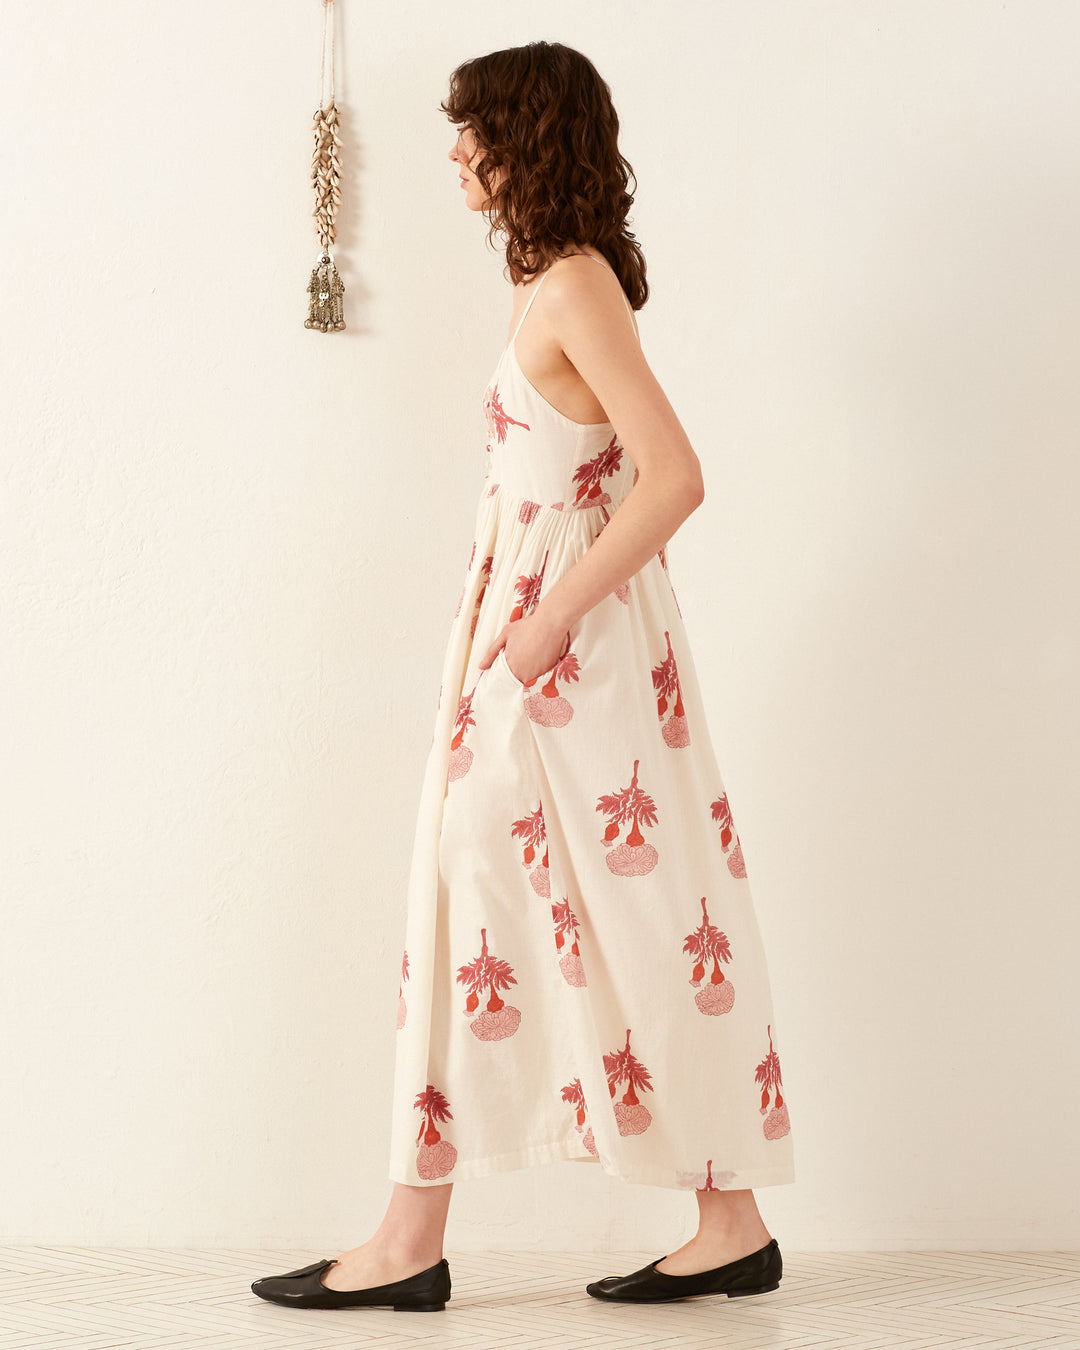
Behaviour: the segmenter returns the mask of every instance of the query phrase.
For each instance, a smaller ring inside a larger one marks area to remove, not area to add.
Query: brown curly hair
[[[491,220],[488,243],[499,228],[507,234],[506,259],[514,285],[546,269],[570,243],[591,244],[610,261],[634,310],[642,309],[649,295],[644,254],[626,224],[633,196],[627,189],[630,178],[638,185],[630,165],[617,148],[619,123],[609,88],[587,56],[564,44],[539,41],[471,58],[451,73],[449,95],[439,106],[452,123],[470,126],[483,156],[475,171],[488,197],[483,209]],[[504,169],[499,185],[494,170]]]

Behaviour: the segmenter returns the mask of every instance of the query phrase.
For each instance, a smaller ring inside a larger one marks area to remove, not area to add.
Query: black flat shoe
[[[252,1291],[263,1299],[286,1306],[310,1308],[331,1308],[391,1305],[395,1311],[442,1311],[450,1296],[451,1282],[448,1261],[444,1258],[435,1265],[402,1280],[360,1290],[340,1291],[331,1289],[322,1283],[320,1276],[323,1271],[338,1262],[334,1259],[326,1259],[284,1274],[255,1280],[251,1286]]]
[[[609,1276],[588,1284],[585,1289],[592,1297],[614,1301],[641,1302],[667,1302],[690,1296],[724,1294],[730,1298],[769,1292],[778,1288],[782,1273],[782,1257],[775,1238],[758,1251],[709,1271],[679,1276],[660,1272],[655,1268],[665,1257],[660,1257],[640,1269],[625,1276]]]

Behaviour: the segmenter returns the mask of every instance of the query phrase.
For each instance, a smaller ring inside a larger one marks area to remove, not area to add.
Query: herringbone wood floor
[[[259,1300],[250,1290],[250,1281],[336,1254],[331,1251],[17,1247],[0,1249],[0,1346],[7,1350],[306,1350],[362,1345],[460,1347],[466,1350],[604,1350],[627,1347],[690,1350],[721,1345],[737,1350],[1032,1350],[1080,1350],[1080,1252],[913,1252],[787,1253],[781,1244],[785,1271],[778,1291],[740,1299],[711,1297],[649,1307],[600,1303],[583,1292],[587,1280],[639,1268],[659,1252],[447,1252],[453,1284],[452,1297],[443,1313],[396,1313],[390,1309],[291,1310]]]

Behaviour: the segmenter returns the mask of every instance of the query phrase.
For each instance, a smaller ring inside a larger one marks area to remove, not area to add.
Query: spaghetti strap
[[[507,345],[507,350],[514,347],[518,334],[538,291],[551,271],[550,266],[541,276],[540,280],[536,283],[519,319],[509,343]],[[620,294],[631,320],[636,337],[638,337],[638,330],[635,316],[620,282],[619,284]],[[580,256],[587,257],[601,265],[618,277],[610,265],[585,253],[568,254],[567,257]]]
[[[521,326],[528,313],[537,293],[550,272],[550,268],[542,274],[539,282],[537,282],[524,308],[509,344],[508,348],[513,346]]]
[[[576,253],[565,256],[584,256],[605,267],[614,274],[614,270],[608,263],[604,262],[590,254],[584,253]],[[634,320],[634,312],[627,299],[620,281],[620,293],[633,322]],[[636,320],[634,324],[636,332]]]

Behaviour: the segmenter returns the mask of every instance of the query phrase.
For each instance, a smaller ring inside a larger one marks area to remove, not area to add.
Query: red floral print
[[[539,693],[528,696],[524,701],[525,712],[535,724],[559,728],[567,726],[573,716],[573,708],[567,699],[558,692],[557,681],[571,682],[579,680],[580,666],[575,654],[568,650],[551,669],[548,679]],[[526,687],[531,686],[539,676],[526,683]]]
[[[614,1103],[614,1111],[620,1135],[635,1135],[643,1133],[652,1121],[651,1113],[638,1099],[635,1089],[653,1090],[649,1072],[630,1050],[630,1029],[627,1029],[625,1048],[603,1056],[611,1097],[615,1096],[617,1089],[624,1081],[628,1084],[621,1100]]]
[[[760,1113],[766,1117],[763,1123],[764,1138],[771,1140],[781,1138],[790,1132],[788,1108],[780,1092],[781,1074],[779,1058],[773,1047],[770,1025],[768,1029],[769,1039],[769,1050],[767,1056],[756,1068],[755,1081],[763,1085]],[[770,1093],[775,1093],[775,1101],[770,1111]]]
[[[398,1007],[396,1027],[400,1029],[405,1025],[407,1014],[407,1005],[403,993],[404,984],[409,980],[409,961],[407,949],[403,953],[399,988]]]
[[[487,555],[481,565],[480,574],[483,579],[474,604],[474,611],[471,619],[470,632],[470,639],[474,637],[483,600],[489,580],[494,560],[493,555]]]
[[[639,760],[634,760],[632,781],[629,786],[614,793],[600,795],[595,809],[604,813],[610,818],[603,837],[604,847],[612,849],[606,859],[609,870],[618,876],[638,876],[647,874],[655,867],[658,859],[657,850],[646,841],[639,826],[653,827],[657,821],[657,809],[652,797],[637,786]],[[625,843],[611,848],[627,821],[633,822]]]
[[[587,1123],[587,1109],[584,1095],[579,1077],[575,1077],[571,1083],[564,1086],[561,1090],[562,1099],[575,1107],[575,1128],[580,1134]],[[582,1144],[593,1156],[598,1156],[598,1150],[595,1142],[591,1125],[583,1133]]]
[[[725,790],[721,796],[710,804],[711,818],[721,826],[721,847],[726,855],[734,834],[735,847],[727,857],[727,864],[731,875],[737,878],[747,878],[747,873],[740,842],[734,829],[728,796]]]
[[[701,898],[703,922],[695,931],[686,936],[682,950],[696,957],[689,984],[699,989],[694,1002],[704,1015],[720,1015],[730,1011],[734,1002],[734,990],[732,982],[725,977],[721,969],[721,962],[731,962],[730,941],[724,933],[710,922],[706,905],[706,896]],[[709,984],[704,988],[700,988],[706,964],[710,959],[714,964]]]
[[[530,869],[530,883],[537,894],[545,898],[550,898],[549,861],[542,804],[534,812],[513,822],[511,829],[512,837],[524,840],[523,857],[523,866]],[[543,855],[540,863],[532,867],[536,854],[543,845]]]
[[[574,507],[579,508],[611,504],[611,496],[603,489],[601,480],[614,474],[621,465],[622,449],[614,435],[605,449],[592,459],[578,466],[573,473],[573,481],[579,485],[575,496]]]
[[[714,766],[687,639],[673,591],[669,541],[602,595],[578,633],[552,645],[558,659],[531,680],[479,671],[477,663],[500,632],[547,607],[545,598],[613,519],[638,473],[610,424],[584,429],[547,411],[511,360],[511,349],[483,391],[490,434],[478,470],[476,523],[442,669],[436,725],[421,802],[396,1012],[399,1067],[390,1176],[403,1182],[451,1182],[565,1155],[601,1163],[609,1175],[701,1193],[791,1180],[790,1124],[771,1025],[774,1019],[741,848],[724,783]]]
[[[453,1144],[442,1138],[435,1122],[443,1123],[453,1118],[446,1097],[432,1085],[428,1084],[423,1092],[418,1094],[414,1102],[414,1109],[419,1109],[422,1113],[420,1130],[417,1136],[418,1149],[416,1167],[418,1175],[425,1180],[435,1180],[448,1174],[457,1162],[457,1151]]]
[[[489,436],[492,440],[496,440],[501,444],[505,442],[509,426],[514,425],[526,430],[530,429],[527,423],[517,421],[506,413],[498,397],[498,387],[497,383],[491,388],[484,401],[484,410],[487,421]]]
[[[515,582],[515,591],[518,597],[518,602],[512,610],[508,621],[514,623],[528,613],[535,609],[540,600],[544,574],[549,552],[545,552],[544,558],[538,571],[533,574],[521,574]]]
[[[493,1041],[507,1038],[515,1033],[521,1021],[521,1010],[503,1002],[497,991],[517,982],[513,969],[506,961],[491,955],[488,950],[485,928],[481,928],[482,945],[480,954],[472,961],[460,967],[457,974],[457,982],[465,984],[469,990],[464,1011],[472,1020],[470,1026],[474,1036],[483,1041]],[[491,991],[484,1011],[476,1015],[480,992],[486,988]]]
[[[552,904],[552,914],[556,949],[561,952],[565,944],[566,935],[570,935],[572,942],[570,949],[560,957],[559,965],[564,978],[568,984],[577,987],[585,986],[587,981],[579,950],[578,939],[579,920],[570,908],[567,896],[563,900]]]
[[[653,684],[657,697],[658,715],[662,724],[662,735],[665,742],[670,748],[682,748],[690,745],[690,740],[678,676],[676,661],[672,650],[669,631],[665,630],[664,637],[667,644],[667,656],[651,671]],[[664,723],[664,717],[671,699],[674,699],[670,717]]]
[[[472,702],[475,691],[475,685],[473,690],[461,697],[455,721],[455,732],[451,741],[448,769],[448,781],[454,781],[464,776],[468,771],[473,759],[472,750],[462,743],[469,727],[475,725],[475,719],[472,714]]]

